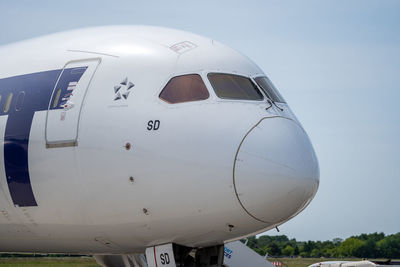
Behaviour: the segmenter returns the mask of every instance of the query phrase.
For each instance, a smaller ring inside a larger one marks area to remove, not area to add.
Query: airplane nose
[[[311,143],[306,133],[295,121],[281,117],[263,119],[249,131],[242,141],[238,149],[235,160],[233,177],[236,195],[241,205],[249,215],[260,221],[268,223],[280,223],[294,216],[306,207],[315,195],[319,184],[319,168],[317,159]]]

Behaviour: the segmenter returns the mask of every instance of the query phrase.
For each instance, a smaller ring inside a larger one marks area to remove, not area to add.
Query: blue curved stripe
[[[37,204],[30,181],[28,158],[29,136],[35,111],[40,111],[47,110],[50,102],[53,90],[62,70],[52,70],[43,72],[29,74],[0,79],[0,93],[1,97],[0,106],[0,116],[8,116],[5,131],[3,143],[4,151],[4,159],[5,173],[11,198],[12,198],[14,205],[22,207],[33,206],[37,206]],[[67,69],[63,71],[56,89],[62,89],[62,95],[67,92],[68,83],[71,81],[79,81],[84,72],[73,73],[72,69]],[[7,96],[13,92],[13,96],[9,111],[5,113],[4,108]],[[26,92],[21,108],[19,103],[16,109],[17,96],[20,91]],[[55,109],[61,109],[59,103]]]

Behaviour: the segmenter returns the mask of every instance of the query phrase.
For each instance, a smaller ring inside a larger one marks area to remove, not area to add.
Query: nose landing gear
[[[219,267],[223,266],[224,252],[224,245],[217,245],[217,246],[202,248],[198,250],[197,249],[196,256],[195,267]]]
[[[147,262],[149,267],[165,266],[182,267],[223,267],[224,251],[224,245],[218,245],[210,247],[195,249],[170,243],[168,244],[152,247],[146,249],[146,254]]]

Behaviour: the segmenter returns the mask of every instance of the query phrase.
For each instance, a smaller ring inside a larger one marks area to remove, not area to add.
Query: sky
[[[188,31],[215,39],[240,51],[261,67],[278,88],[307,131],[313,143],[320,165],[320,187],[314,200],[300,215],[279,227],[280,233],[273,230],[264,233],[270,235],[283,234],[298,240],[326,240],[338,237],[343,238],[362,233],[382,232],[389,234],[400,232],[400,155],[400,114],[398,103],[400,99],[400,1],[383,0],[269,1],[234,1],[188,1],[172,0],[166,1],[80,0],[56,1],[0,0],[0,45],[55,32],[83,27],[122,24],[164,26]]]

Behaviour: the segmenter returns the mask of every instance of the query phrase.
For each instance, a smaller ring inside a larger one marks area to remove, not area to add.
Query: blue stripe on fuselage
[[[4,116],[8,115],[3,143],[4,147],[4,159],[5,173],[11,197],[13,201],[14,205],[23,207],[30,206],[37,206],[30,181],[28,161],[28,148],[30,131],[34,114],[37,111],[47,110],[50,102],[54,87],[62,71],[61,69],[23,75],[0,79],[0,93],[1,97],[0,106],[0,116]],[[72,73],[71,69],[65,69],[56,88],[62,89],[62,95],[67,91],[68,82],[73,81],[79,81],[84,72],[78,74]],[[9,111],[5,113],[4,108],[7,97],[12,92],[13,96]],[[18,98],[18,94],[23,91],[25,94],[21,107],[16,108],[16,103]],[[58,103],[56,107],[50,109],[61,109]]]

